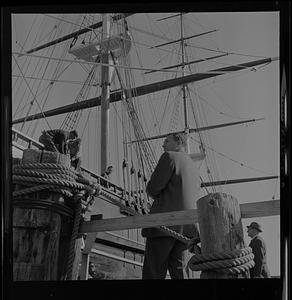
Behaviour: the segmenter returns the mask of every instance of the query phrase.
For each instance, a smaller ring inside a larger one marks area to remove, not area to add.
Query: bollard
[[[240,207],[236,198],[230,195],[222,193],[213,193],[201,198],[197,202],[198,216],[201,244],[201,250],[203,255],[227,251],[231,251],[237,249],[241,249],[245,247],[241,217]],[[201,271],[201,278],[249,278],[249,273],[248,271],[241,274],[228,274],[210,270]]]
[[[13,205],[13,281],[31,281],[58,280],[61,276],[61,265],[65,258],[68,241],[65,239],[60,239],[60,236],[70,236],[70,223],[69,218],[61,216],[56,210],[45,207],[40,207],[43,200],[60,205],[64,205],[64,197],[60,194],[49,191],[42,191],[18,198]],[[61,164],[67,167],[70,167],[70,156],[55,152],[43,151],[36,149],[26,149],[23,153],[21,164],[34,163],[50,163]],[[16,184],[13,191],[16,191],[27,186]],[[30,203],[35,203],[30,208]],[[38,206],[37,201],[41,202]]]

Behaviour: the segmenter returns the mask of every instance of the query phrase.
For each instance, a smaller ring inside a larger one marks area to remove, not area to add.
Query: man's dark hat
[[[246,227],[249,228],[253,228],[259,231],[260,232],[262,232],[261,226],[256,222],[252,222],[249,226]]]

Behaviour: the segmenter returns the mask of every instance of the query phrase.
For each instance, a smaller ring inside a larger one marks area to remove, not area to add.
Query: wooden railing
[[[129,229],[160,226],[162,225],[169,226],[185,224],[191,224],[198,222],[197,209],[192,209],[193,210],[167,212],[145,215],[138,215],[125,218],[111,218],[107,219],[81,222],[80,233],[84,233],[108,231],[122,230]],[[272,200],[266,201],[240,204],[241,216],[243,218],[265,217],[270,216],[280,215],[280,200]]]
[[[44,147],[45,146],[41,143],[33,139],[17,130],[13,128],[12,129],[12,145],[21,150],[23,150],[29,148],[29,149],[33,147],[31,146],[34,146],[39,149],[43,149]],[[20,138],[21,141],[27,142],[27,147],[20,146],[17,142]]]

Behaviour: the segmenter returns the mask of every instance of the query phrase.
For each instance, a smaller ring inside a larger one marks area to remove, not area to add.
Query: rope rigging
[[[36,95],[38,94],[38,90],[39,90],[42,84],[42,81],[40,80],[37,85],[37,81],[33,81],[33,83],[31,87],[28,88],[31,90],[35,89],[35,96],[33,100],[30,103],[29,109],[28,109],[26,117],[29,115],[32,108],[35,100],[36,100]],[[45,66],[43,71],[43,65],[38,63],[40,63],[40,60],[38,60],[38,62],[35,67],[35,71],[36,71],[38,67],[37,77],[41,71],[42,73],[42,74],[41,78],[43,78],[49,69],[50,64],[50,60],[49,60],[44,64]],[[49,58],[51,58],[56,48],[57,47],[54,47],[50,49],[46,49],[49,54]],[[56,35],[58,30],[54,30],[52,32],[54,31],[54,34],[53,39]],[[21,132],[25,124],[25,119],[20,130]],[[27,130],[27,134],[31,126],[31,123]],[[34,88],[34,87],[36,84],[36,88]],[[55,27],[58,28],[58,26]],[[26,100],[29,101],[29,99]]]
[[[43,110],[50,96],[52,95],[55,83],[55,79],[60,78],[63,73],[69,68],[71,64],[69,64],[66,66],[61,70],[62,66],[63,68],[63,64],[62,62],[58,62],[56,67],[53,73],[52,78],[47,88],[47,94],[43,101],[42,106],[42,108]],[[31,133],[31,134],[33,137],[38,126],[40,120],[39,119],[34,123],[34,127]],[[68,49],[68,43],[64,48],[62,53],[61,55],[63,58],[66,54]]]
[[[42,110],[40,106],[40,105],[36,99],[34,94],[29,85],[24,77],[23,77],[26,84],[29,89],[30,92],[34,98],[34,100],[37,104],[41,111],[42,113]],[[14,56],[13,57],[14,59],[16,64],[17,64],[18,67],[21,73],[22,73],[21,69],[16,60]],[[45,117],[44,115],[45,121],[46,121],[49,128],[50,128],[50,126],[48,122]]]
[[[75,104],[82,100],[86,99],[93,81],[95,80],[95,75],[97,71],[97,66],[93,66],[84,83],[75,100]],[[67,114],[60,127],[60,129],[72,130],[76,128],[77,124],[77,120],[80,116],[82,112],[82,110],[76,110],[75,112],[71,112]]]
[[[54,67],[51,63],[50,65],[52,69],[52,67],[54,68],[52,78],[54,79],[51,79],[49,84],[48,85],[43,91],[47,90],[47,95],[43,97],[42,104],[41,103],[41,108],[36,109],[41,111],[44,107],[53,88],[53,84],[56,78],[62,74],[59,74],[58,76],[58,72],[61,67],[62,63],[58,62],[56,67]],[[46,73],[48,73],[49,69],[49,61],[45,64],[45,68],[41,67],[43,66],[38,63],[41,61],[37,61],[39,62],[35,65],[35,70],[32,72],[37,72],[39,73],[43,68],[42,75],[39,79],[37,76],[39,84],[38,85],[37,89],[38,91],[40,87]],[[57,28],[59,28],[59,26],[55,25],[51,31],[56,36],[57,32],[58,34]],[[62,56],[66,55],[68,45],[64,45],[66,46],[62,48]],[[37,127],[38,123],[38,121],[34,123],[34,126],[32,130],[32,135],[33,135]],[[52,57],[52,55],[56,48],[56,46],[51,49],[46,50],[51,52],[50,57]],[[26,86],[30,89],[34,89],[34,85],[37,81],[33,81],[32,87]],[[29,110],[29,112],[32,107],[32,105],[36,97],[34,97],[34,99],[31,103]],[[28,70],[28,66],[30,65],[30,60],[26,65],[26,70]],[[32,125],[31,123],[27,129],[27,133],[29,131]],[[38,71],[37,70],[37,66],[39,66]],[[22,125],[23,128],[25,122]],[[66,68],[62,71],[64,72]],[[16,112],[14,113],[17,113],[17,109]],[[61,33],[61,31],[58,32]],[[40,95],[40,93],[37,94]],[[24,97],[21,98],[24,99]],[[24,80],[25,82],[25,77]]]
[[[118,77],[123,93],[123,97],[124,101],[123,102],[127,109],[127,111],[129,115],[133,125],[133,128],[136,138],[140,139],[146,136],[135,109],[133,104],[132,97],[131,95],[124,95],[126,94],[126,90],[123,83],[118,70],[116,68]],[[149,144],[149,143],[148,143],[143,142],[139,143],[143,150],[143,154],[145,155],[146,160],[150,166],[150,170],[153,170],[156,164],[156,161],[153,153]],[[126,79],[127,79],[129,75],[126,71],[125,74]],[[116,66],[116,62],[114,57],[112,56],[113,61]]]
[[[198,127],[200,126],[198,124],[199,122],[198,118],[200,115],[202,114],[200,111],[199,107],[198,106],[196,110],[195,108],[193,98],[192,100],[190,93],[188,88],[189,97],[193,114],[194,120],[197,128]],[[216,166],[215,164],[210,164],[209,162],[210,158],[211,160],[210,155],[207,155],[204,161],[205,164],[207,169],[207,175],[209,179],[210,183],[211,182],[215,180],[213,179],[209,168],[209,165]],[[206,142],[203,141],[203,137],[201,133],[199,131],[198,134],[199,139],[198,143],[204,148],[202,149],[206,149]],[[213,186],[211,186],[212,191],[215,192],[215,187]],[[198,113],[198,116],[195,114],[195,111],[199,112]],[[206,187],[204,187],[206,190],[207,191]],[[206,134],[206,138],[207,140],[207,136]],[[202,180],[201,178],[201,182],[203,182]],[[195,139],[190,138],[193,140]],[[197,95],[197,93],[194,94]],[[198,104],[197,102],[196,104]]]

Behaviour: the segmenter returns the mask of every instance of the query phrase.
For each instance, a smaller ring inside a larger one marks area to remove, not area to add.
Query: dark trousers
[[[171,237],[155,237],[151,238],[147,238],[146,241],[143,269],[142,272],[142,279],[165,279],[168,269],[171,279],[181,279],[188,278],[188,271],[186,266],[187,264],[188,254],[187,245]]]
[[[270,273],[268,268],[266,264],[264,264],[262,268],[261,274],[259,274],[259,278],[270,278]],[[254,273],[255,269],[254,267],[250,269],[250,278],[255,278],[255,274]]]

